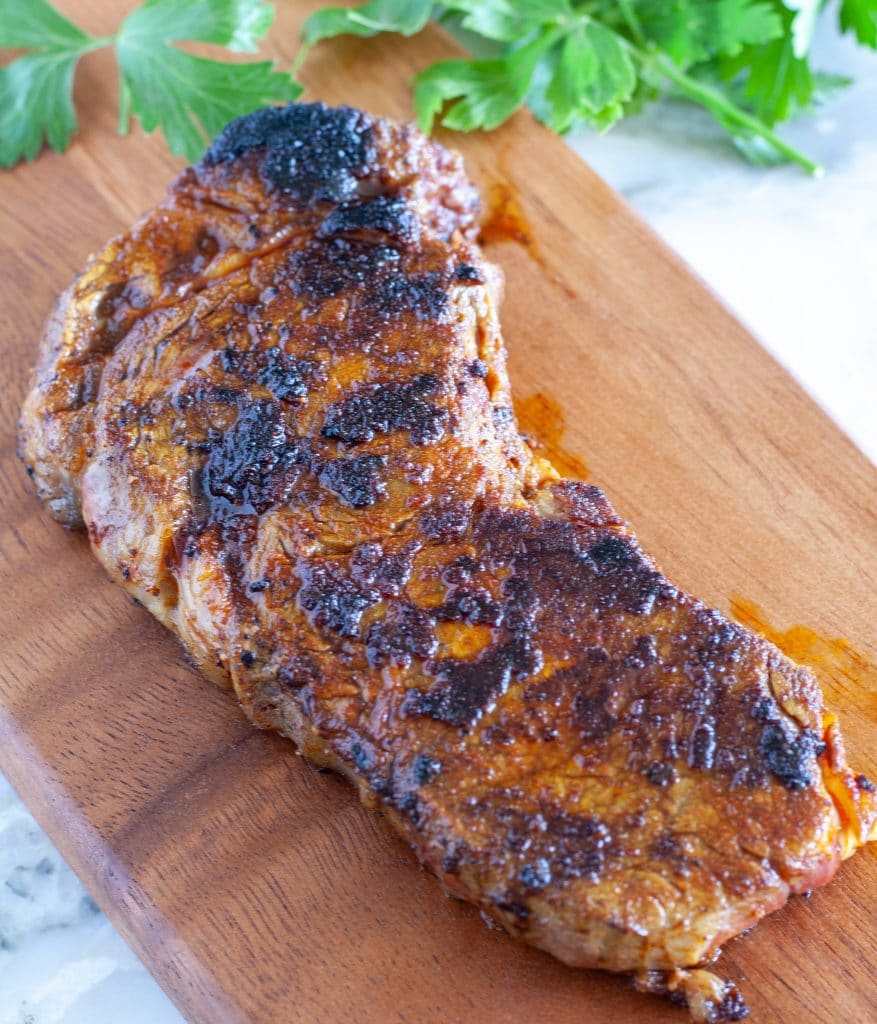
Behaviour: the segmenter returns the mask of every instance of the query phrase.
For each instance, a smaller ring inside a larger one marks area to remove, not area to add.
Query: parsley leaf
[[[66,149],[77,125],[72,98],[73,75],[79,58],[89,50],[114,45],[120,69],[120,132],[127,131],[132,111],[148,132],[161,127],[171,149],[193,161],[199,157],[207,141],[230,120],[274,100],[293,100],[302,90],[288,75],[275,70],[271,62],[232,63],[192,56],[170,44],[184,40],[216,44],[238,52],[254,52],[273,21],[273,7],[261,0],[149,0],[129,15],[115,36],[100,39],[89,36],[43,0],[0,0],[0,47],[23,48],[31,51],[0,69],[0,166],[12,166],[22,158],[33,159],[46,140],[56,150]]]
[[[736,55],[746,44],[760,44],[782,35],[783,25],[780,17],[770,4],[748,0],[718,0],[708,3],[697,0],[682,0],[669,4],[661,0],[649,0],[638,5],[640,23],[647,37],[683,68],[704,61],[718,54]]]
[[[471,0],[424,1],[371,0],[359,7],[321,9],[305,22],[299,63],[312,43],[340,34],[372,35],[378,32],[416,33],[432,14],[440,23],[458,26],[484,59],[442,61],[417,73],[414,80],[414,104],[420,125],[429,131],[436,121],[460,130],[496,128],[525,101],[554,129],[563,133],[582,120],[601,130],[661,95],[672,95],[706,108],[726,130],[739,150],[755,161],[792,160],[815,174],[819,167],[776,135],[773,125],[810,109],[847,83],[846,78],[814,70],[808,56],[817,16],[830,0]],[[842,30],[854,32],[861,43],[877,48],[877,0],[836,0]]]
[[[428,0],[372,0],[356,8],[325,8],[316,12],[307,19],[302,30],[302,37],[306,46],[310,46],[321,40],[343,34],[350,34],[362,37],[370,37],[382,32],[393,32],[406,36],[416,34],[427,24],[434,5]]]
[[[146,132],[161,128],[173,153],[184,153],[189,160],[198,159],[206,143],[232,119],[276,99],[291,100],[302,91],[288,76],[274,70],[271,62],[229,63],[193,56],[169,44],[173,41],[186,40],[214,43],[238,50],[254,50],[256,37],[265,33],[274,15],[269,5],[249,0],[199,0],[181,5],[177,0],[150,0],[125,19],[115,42],[121,77],[120,131],[127,131],[130,111],[139,118]]]
[[[877,50],[877,0],[842,0],[839,17],[840,26],[843,31],[852,31],[860,43]]]
[[[75,65],[83,53],[103,44],[80,30],[43,0],[0,0],[0,47],[25,48],[32,51],[0,69],[0,166],[10,167],[23,158],[33,159],[46,140],[53,149],[60,152],[66,148],[77,124],[72,99],[72,84]]]
[[[599,128],[607,128],[622,115],[623,104],[632,97],[637,81],[636,69],[623,39],[610,29],[586,17],[576,25],[563,42],[562,50],[546,92],[546,98],[551,107],[550,125],[559,132],[567,131],[578,117],[586,117]]]
[[[451,0],[443,5],[446,9],[463,14],[461,22],[463,28],[487,39],[510,42],[524,38],[531,32],[564,16],[574,16],[570,0],[531,0],[525,3],[514,0]]]
[[[365,37],[388,31],[410,37],[434,18],[459,26],[485,55],[482,59],[441,61],[415,76],[414,101],[419,123],[429,131],[437,119],[455,130],[494,129],[526,102],[554,129],[563,133],[582,120],[601,130],[666,93],[705,107],[727,131],[735,145],[753,161],[793,160],[814,173],[819,168],[775,133],[773,125],[810,110],[848,84],[849,79],[811,67],[809,52],[817,16],[834,1],[841,30],[853,33],[859,42],[877,50],[877,0],[498,0],[368,0],[356,7],[323,7],[305,21],[296,68],[316,42],[343,34]],[[234,63],[192,56],[173,44],[188,41],[216,44],[238,52],[254,52],[273,21],[273,5],[259,0],[148,0],[127,17],[116,35],[102,40],[89,36],[44,0],[0,0],[0,46],[30,51],[0,69],[0,167],[33,158],[44,143],[64,150],[77,127],[71,89],[76,62],[89,50],[113,44],[120,68],[120,131],[127,131],[132,112],[148,132],[161,127],[171,149],[196,160],[208,139],[232,119],[269,102],[294,99],[302,89],[269,62]]]
[[[497,59],[471,60],[451,60],[439,62],[415,77],[414,101],[419,123],[426,132],[430,131],[434,120],[446,101],[454,100],[442,117],[443,124],[452,129],[468,131],[478,128],[492,130],[507,120],[524,101],[540,56],[551,40],[540,36],[511,56]]]
[[[755,115],[769,125],[786,120],[796,112],[805,110],[810,106],[814,91],[814,81],[807,57],[797,55],[793,23],[798,17],[786,9],[782,15],[785,31],[780,37],[757,46],[746,47],[736,56],[722,65],[723,77],[732,80],[738,77],[743,83],[743,94],[749,102]]]

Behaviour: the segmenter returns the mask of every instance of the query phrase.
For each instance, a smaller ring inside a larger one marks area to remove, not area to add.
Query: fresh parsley
[[[420,125],[429,132],[437,119],[450,129],[494,129],[526,102],[547,125],[562,133],[584,120],[602,131],[656,97],[667,93],[693,102],[709,111],[747,158],[759,163],[792,160],[815,174],[819,166],[777,136],[774,125],[808,111],[849,83],[847,78],[813,70],[808,56],[815,20],[829,0],[447,0],[441,3],[372,0],[355,8],[323,8],[305,21],[299,65],[313,44],[341,33],[368,37],[384,31],[413,35],[432,18],[463,29],[479,54],[471,59],[441,61],[423,70],[414,78],[414,103]],[[877,0],[843,0],[835,3],[841,31],[852,32],[860,43],[877,50]]]
[[[234,63],[192,56],[172,44],[182,41],[213,43],[237,52],[253,52],[273,21],[273,6],[256,0],[149,0],[130,14],[113,37],[96,38],[87,34],[43,0],[0,0],[0,46],[30,51],[0,69],[0,166],[10,167],[23,158],[34,159],[45,141],[58,152],[66,149],[78,125],[71,95],[76,62],[88,51],[113,45],[120,69],[120,132],[127,132],[132,113],[148,132],[161,128],[172,151],[195,161],[206,144],[229,120],[275,100],[293,100],[302,90],[287,74],[277,71],[269,61]]]
[[[776,134],[776,124],[809,112],[850,83],[846,77],[814,70],[808,57],[816,18],[833,2],[840,28],[863,45],[877,50],[877,0],[444,0],[371,0],[358,6],[321,8],[305,22],[297,68],[312,45],[336,35],[417,34],[432,18],[460,28],[478,52],[470,59],[440,61],[414,76],[414,103],[420,125],[429,132],[436,120],[456,130],[494,129],[526,102],[546,124],[562,134],[583,120],[602,131],[664,93],[686,99],[708,110],[748,158],[761,164],[791,159],[814,173],[820,168]],[[0,69],[0,167],[35,157],[44,144],[64,151],[77,127],[72,81],[79,59],[91,50],[113,46],[120,70],[119,129],[127,133],[132,114],[148,132],[161,128],[172,151],[194,161],[226,122],[272,101],[289,101],[300,95],[301,87],[269,61],[232,62],[197,57],[179,48],[178,42],[212,43],[240,53],[253,53],[273,22],[273,6],[260,0],[147,0],[124,20],[115,35],[98,38],[87,34],[45,0],[0,0],[0,47],[26,51]]]

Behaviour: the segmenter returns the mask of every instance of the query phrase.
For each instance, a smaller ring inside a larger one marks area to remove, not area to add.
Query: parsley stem
[[[766,141],[780,154],[799,165],[815,177],[820,177],[824,172],[823,167],[784,141],[766,124],[729,101],[716,90],[686,74],[670,58],[658,53],[646,53],[634,50],[635,54],[646,67],[650,66],[660,74],[677,86],[682,94],[703,106],[719,119],[739,126]]]
[[[81,52],[90,52],[108,46],[113,45],[116,41],[116,35],[101,37],[94,37],[89,39],[87,45],[83,46]]]
[[[302,41],[298,52],[290,70],[290,75],[294,78],[304,62],[311,48],[307,42]]]
[[[637,44],[641,46],[647,46],[647,40],[642,28],[638,17],[630,1],[631,0],[618,0],[618,8],[624,21]]]

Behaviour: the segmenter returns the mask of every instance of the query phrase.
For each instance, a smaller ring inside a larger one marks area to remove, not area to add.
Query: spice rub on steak
[[[183,171],[160,206],[98,253],[62,297],[47,327],[21,425],[21,452],[41,498],[61,523],[83,526],[107,572],[175,632],[207,675],[231,686],[252,721],[290,736],[311,761],[343,771],[388,818],[450,891],[474,903],[510,932],[574,965],[635,972],[640,988],[673,994],[700,1020],[737,1020],[747,1012],[737,991],[704,970],[723,943],[796,894],[823,884],[875,827],[874,787],[846,766],[839,732],[813,677],[761,638],[681,592],[667,580],[595,486],[563,480],[519,438],[513,417],[498,317],[502,278],[475,244],[478,201],[457,157],[409,126],[376,120],[354,109],[294,105],[262,110],[228,125],[198,165]]]

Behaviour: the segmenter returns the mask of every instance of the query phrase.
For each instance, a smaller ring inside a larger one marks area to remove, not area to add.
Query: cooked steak
[[[767,642],[672,586],[594,485],[564,481],[516,432],[497,313],[502,278],[476,246],[478,201],[458,157],[414,130],[346,108],[296,105],[265,109],[228,125],[198,165],[182,172],[162,204],[95,256],[60,301],[46,331],[21,426],[21,451],[41,498],[61,523],[83,526],[107,572],[173,630],[208,676],[231,686],[252,721],[291,737],[312,762],[342,771],[389,820],[451,892],[473,902],[509,931],[575,965],[636,972],[641,988],[674,992],[700,1020],[737,1020],[747,1011],[736,990],[703,971],[724,942],[797,893],[822,885],[875,828],[873,786],[846,766],[839,733],[813,677]]]

